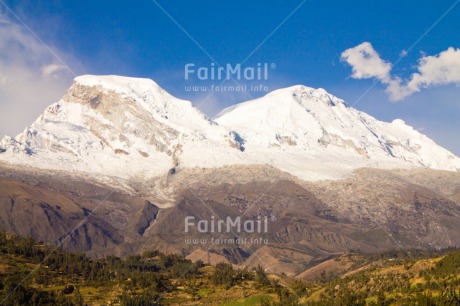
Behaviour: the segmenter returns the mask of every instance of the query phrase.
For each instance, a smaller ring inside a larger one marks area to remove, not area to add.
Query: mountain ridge
[[[49,106],[36,121],[15,138],[4,137],[0,144],[0,160],[12,164],[47,169],[62,170],[118,178],[124,180],[139,181],[152,179],[187,168],[216,168],[234,165],[270,165],[307,181],[348,178],[355,169],[368,167],[385,169],[424,167],[440,170],[459,171],[460,159],[399,119],[390,123],[382,122],[349,106],[342,100],[328,93],[324,90],[298,85],[274,91],[261,98],[241,103],[224,110],[215,119],[210,119],[193,106],[191,102],[175,98],[151,80],[114,76],[86,76],[77,77],[71,87],[60,101]],[[120,167],[128,169],[121,173]]]

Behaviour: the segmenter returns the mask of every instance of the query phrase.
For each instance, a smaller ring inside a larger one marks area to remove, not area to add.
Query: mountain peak
[[[0,145],[0,159],[12,160],[20,164],[27,164],[42,168],[78,171],[116,177],[150,177],[160,175],[179,165],[187,164],[187,158],[193,162],[197,159],[209,162],[208,156],[199,153],[203,147],[237,151],[234,137],[226,130],[217,126],[189,102],[174,97],[165,91],[152,80],[113,76],[96,76],[86,75],[77,78],[61,100],[49,106],[38,119],[15,138],[4,138]],[[119,170],[120,166],[125,169],[122,174]],[[179,158],[183,150],[187,152]]]
[[[288,87],[279,89],[269,93],[266,95],[267,97],[272,96],[289,96],[308,98],[311,100],[322,101],[330,102],[333,101],[336,103],[344,103],[344,101],[327,92],[324,88],[314,88],[303,85],[295,85]]]
[[[342,100],[330,94],[323,89],[317,89],[299,85],[277,90],[261,98],[239,104],[223,111],[215,120],[223,126],[233,130],[246,141],[246,153],[266,148],[272,151],[278,151],[278,157],[273,158],[275,162],[288,152],[287,156],[293,154],[298,155],[297,162],[302,161],[318,167],[329,167],[331,172],[343,169],[347,165],[339,165],[340,161],[348,160],[352,168],[361,163],[365,167],[389,168],[394,167],[421,166],[454,171],[460,167],[460,160],[449,152],[399,119],[395,120],[391,123],[382,122],[349,106]],[[292,165],[291,173],[296,172],[299,166]],[[330,165],[336,163],[335,167]]]
[[[96,86],[122,93],[131,93],[137,90],[161,90],[160,86],[151,79],[143,78],[138,78],[121,76],[113,75],[84,75],[74,78],[74,84],[78,84],[83,86],[87,86],[91,87]]]
[[[78,78],[60,101],[48,107],[42,115],[21,134],[15,138],[4,138],[0,145],[0,160],[42,168],[76,171],[110,177],[118,177],[122,175],[124,179],[142,180],[163,175],[173,168],[216,168],[231,165],[269,165],[307,180],[336,179],[347,176],[355,169],[365,167],[389,168],[422,167],[456,171],[460,166],[458,158],[400,120],[395,120],[391,123],[382,122],[345,104],[342,100],[321,89],[298,85],[274,91],[261,98],[236,105],[223,111],[214,121],[210,120],[189,102],[175,98],[151,80],[116,76],[99,76],[85,75]],[[127,169],[120,173],[119,168]]]
[[[84,75],[75,78],[73,85],[66,93],[60,103],[76,103],[85,105],[104,115],[113,117],[113,114],[117,114],[118,118],[111,118],[117,120],[128,120],[128,118],[121,118],[136,110],[148,113],[148,116],[163,123],[177,127],[193,125],[192,129],[203,129],[209,125],[209,119],[197,109],[193,107],[190,101],[182,100],[171,95],[151,79],[143,78],[137,78],[109,75]],[[189,122],[186,121],[189,116]]]

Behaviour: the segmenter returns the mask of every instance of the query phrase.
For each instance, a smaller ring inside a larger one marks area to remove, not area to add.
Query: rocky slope
[[[65,248],[98,256],[113,254],[123,256],[151,249],[190,255],[192,259],[216,262],[225,260],[237,266],[253,267],[260,265],[274,273],[282,272],[294,276],[331,257],[352,250],[375,252],[389,249],[424,248],[442,248],[460,245],[460,204],[452,196],[451,189],[437,190],[438,181],[458,182],[460,177],[456,172],[425,170],[423,182],[417,184],[407,180],[406,175],[417,181],[417,171],[399,173],[383,170],[362,170],[355,173],[351,179],[331,182],[304,182],[272,168],[260,167],[231,167],[226,169],[187,173],[181,172],[162,182],[162,186],[176,194],[175,202],[168,206],[157,203],[152,197],[136,197],[95,182],[82,181],[74,177],[36,173],[3,167],[0,173],[0,226],[8,231],[56,244],[62,243]],[[268,232],[251,233],[231,231],[199,233],[195,227],[185,232],[185,217],[194,216],[196,221],[242,217],[242,221],[268,217]]]

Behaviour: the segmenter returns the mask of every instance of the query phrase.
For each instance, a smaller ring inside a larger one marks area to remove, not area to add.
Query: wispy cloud
[[[384,61],[369,42],[365,42],[357,46],[346,50],[341,55],[341,60],[347,62],[352,68],[352,73],[351,77],[357,79],[367,79],[372,78],[378,80],[387,87],[386,92],[392,101],[399,101],[421,90],[432,86],[453,84],[460,85],[460,49],[455,49],[451,47],[433,56],[429,56],[423,55],[419,60],[416,68],[417,72],[413,73],[409,79],[405,80],[391,73],[392,67],[391,63]],[[402,51],[401,56],[405,56],[406,52]]]
[[[71,85],[74,75],[68,66],[62,63],[63,57],[70,62],[74,62],[69,55],[64,54],[59,50],[47,46],[27,29],[4,14],[0,12],[0,139],[3,134],[12,134],[17,133],[31,123],[43,110],[46,106],[59,100],[67,88]],[[59,59],[55,58],[58,53]]]
[[[44,66],[41,68],[42,74],[44,77],[56,76],[63,71],[67,69],[67,67],[63,65],[55,64],[50,64],[45,66]]]

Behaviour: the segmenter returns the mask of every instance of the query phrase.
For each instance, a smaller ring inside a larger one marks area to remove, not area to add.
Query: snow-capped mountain
[[[366,114],[347,106],[344,102],[323,90],[299,86],[278,90],[258,99],[240,104],[224,110],[214,121],[209,119],[187,101],[174,98],[151,80],[111,76],[82,76],[76,78],[73,85],[60,101],[48,107],[42,115],[21,134],[14,138],[5,137],[0,143],[0,161],[39,168],[64,170],[104,177],[118,177],[131,180],[142,180],[164,175],[173,169],[190,168],[214,168],[229,165],[267,164],[306,180],[336,179],[349,175],[353,169],[364,167],[391,168],[406,167],[423,167],[455,171],[460,170],[460,159],[441,147],[400,120],[389,123],[381,122]]]
[[[392,168],[401,167],[424,167],[457,171],[460,167],[460,159],[399,119],[395,120],[391,123],[382,122],[349,106],[343,101],[321,89],[315,89],[303,86],[295,86],[275,91],[261,98],[236,105],[222,111],[217,117],[216,122],[223,126],[234,130],[245,142],[246,154],[269,157],[271,163],[300,177],[312,177],[323,178],[328,174],[332,177],[343,174],[345,170],[360,167]],[[305,176],[305,171],[310,173]]]
[[[130,78],[115,76],[82,76],[76,78],[73,85],[59,102],[50,105],[38,119],[21,134],[13,139],[6,137],[2,140],[3,153],[1,159],[9,162],[29,165],[34,167],[56,169],[132,179],[142,179],[162,175],[178,165],[181,159],[186,159],[190,165],[194,165],[194,158],[212,160],[214,156],[207,155],[203,148],[213,148],[217,151],[222,150],[237,151],[237,144],[232,134],[207,118],[189,102],[173,97],[151,80]]]

